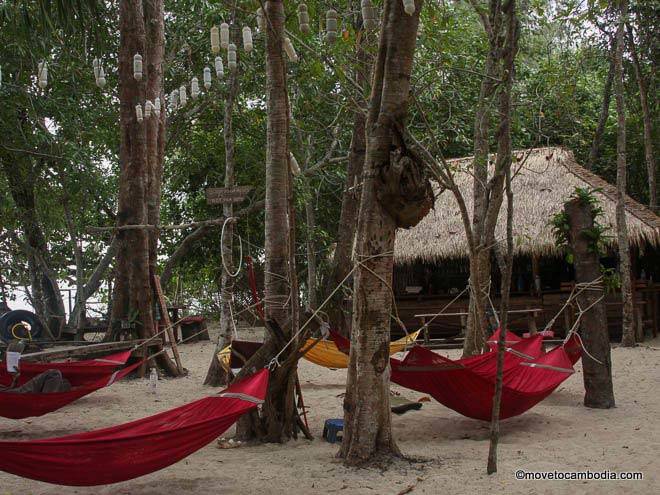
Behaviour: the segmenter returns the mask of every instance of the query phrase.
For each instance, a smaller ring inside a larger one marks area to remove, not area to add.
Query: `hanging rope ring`
[[[237,219],[234,217],[229,217],[224,220],[221,232],[221,258],[223,267],[226,273],[232,278],[237,277],[240,272],[243,258],[242,238],[238,235],[239,243],[239,261],[237,264],[238,267],[234,273],[228,268],[226,263],[224,249],[224,239],[226,224]]]

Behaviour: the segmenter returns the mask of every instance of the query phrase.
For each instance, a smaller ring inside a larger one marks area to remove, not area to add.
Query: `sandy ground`
[[[348,494],[469,494],[473,493],[538,494],[569,494],[660,493],[657,463],[660,457],[660,352],[644,346],[633,349],[614,348],[613,355],[617,408],[610,410],[591,410],[582,406],[582,385],[581,368],[551,396],[526,414],[503,422],[499,456],[499,472],[491,477],[485,474],[488,445],[488,424],[465,418],[435,402],[425,403],[422,409],[393,418],[395,438],[403,453],[417,461],[397,461],[387,470],[345,468],[335,457],[338,447],[320,439],[324,419],[342,416],[342,398],[346,375],[344,370],[327,370],[305,361],[301,361],[300,374],[311,427],[317,439],[292,441],[284,445],[259,445],[226,450],[218,449],[214,443],[169,468],[128,482],[88,489],[55,486],[0,473],[0,495],[49,494],[283,494],[292,495],[329,493]],[[183,345],[181,354],[190,373],[186,378],[159,381],[157,395],[148,394],[147,380],[129,380],[100,391],[47,416],[19,421],[0,418],[0,439],[44,438],[109,426],[146,416],[187,402],[209,393],[201,384],[213,347],[211,343]],[[643,471],[644,481],[516,481],[514,472],[519,469],[534,471],[579,471],[584,470]],[[421,394],[394,386],[395,391],[416,401]],[[458,358],[458,351],[447,351],[445,355]],[[658,348],[660,339],[645,344]]]

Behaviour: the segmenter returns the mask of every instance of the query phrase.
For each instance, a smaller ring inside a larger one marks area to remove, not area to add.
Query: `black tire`
[[[15,310],[4,314],[0,318],[0,339],[5,342],[9,342],[18,338],[24,338],[28,340],[33,339],[39,339],[43,333],[43,329],[40,321],[34,313],[26,310]],[[29,324],[31,328],[29,336],[21,322]]]

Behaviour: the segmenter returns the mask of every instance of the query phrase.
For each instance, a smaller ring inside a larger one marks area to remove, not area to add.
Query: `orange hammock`
[[[329,340],[310,338],[301,351],[305,353],[304,358],[312,363],[329,368],[337,369],[342,368],[347,368],[349,358],[347,353],[341,351],[333,340]],[[390,343],[390,355],[403,351],[415,342],[421,331],[421,329]]]

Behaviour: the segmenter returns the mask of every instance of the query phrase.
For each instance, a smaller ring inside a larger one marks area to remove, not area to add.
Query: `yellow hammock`
[[[302,356],[307,360],[315,364],[329,368],[348,368],[349,356],[340,351],[332,340],[325,340],[322,339]],[[402,351],[408,346],[414,343],[421,331],[419,330],[390,343],[390,355]],[[303,352],[320,339],[310,338],[302,350]]]
[[[304,354],[304,358],[315,364],[329,368],[348,368],[348,355],[340,351],[332,340],[309,338],[302,352],[319,340],[320,340],[316,345]],[[403,351],[408,346],[414,343],[422,330],[419,330],[390,343],[390,355]],[[218,358],[223,368],[228,371],[230,369],[231,349],[231,344],[218,352]]]

